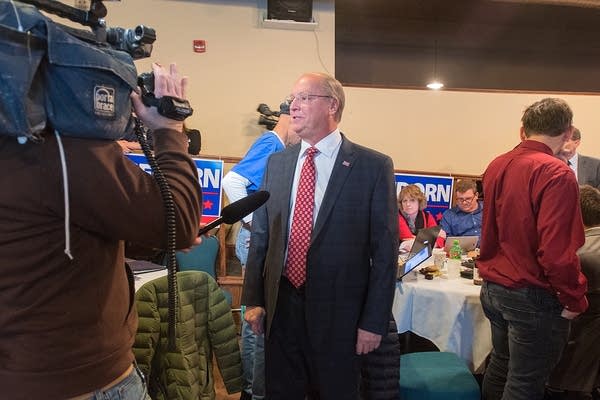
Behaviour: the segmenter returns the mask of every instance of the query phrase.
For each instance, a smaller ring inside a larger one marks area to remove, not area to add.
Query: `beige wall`
[[[241,156],[261,131],[255,110],[259,103],[264,102],[275,108],[290,90],[295,79],[304,71],[318,71],[335,72],[334,53],[335,30],[333,0],[314,0],[314,14],[319,24],[315,31],[275,29],[262,28],[259,22],[267,0],[208,0],[186,1],[164,0],[125,0],[105,3],[109,9],[108,26],[132,27],[141,23],[156,28],[158,38],[151,58],[164,64],[176,60],[191,82],[189,96],[196,111],[188,123],[203,132],[203,153],[212,155]],[[519,119],[525,107],[545,95],[537,94],[512,94],[352,88],[346,88],[347,106],[341,128],[351,139],[389,154],[398,169],[471,174],[480,174],[494,155],[509,149],[518,143]],[[597,112],[600,107],[600,96],[563,95],[575,111],[575,123],[582,131],[581,153],[600,157],[600,139]],[[207,53],[198,54],[192,52],[192,39],[204,39],[207,43]],[[150,60],[137,61],[139,71],[149,70]]]

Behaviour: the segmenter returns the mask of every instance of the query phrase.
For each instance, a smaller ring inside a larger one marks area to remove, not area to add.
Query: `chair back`
[[[186,271],[191,270],[207,272],[213,279],[216,279],[216,261],[219,249],[219,243],[216,236],[202,236],[202,243],[193,247],[189,252],[177,251],[176,254],[176,258],[179,271]]]
[[[213,279],[217,280],[216,271],[216,265],[219,248],[219,242],[217,236],[202,236],[202,241],[200,245],[194,246],[189,252],[177,251],[176,254],[176,259],[179,271],[202,271],[208,273]],[[233,299],[231,292],[222,288],[223,292],[228,303],[231,307]],[[239,311],[237,308],[232,311]]]

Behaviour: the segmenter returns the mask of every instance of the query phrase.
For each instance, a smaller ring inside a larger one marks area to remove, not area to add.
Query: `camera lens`
[[[135,37],[135,41],[139,44],[149,44],[153,43],[156,39],[156,35],[155,30],[146,26],[142,25],[138,25],[133,30]]]
[[[141,40],[141,39],[144,35],[144,26],[140,25],[139,25],[137,26],[136,26],[134,31],[135,33],[135,39],[137,40]]]

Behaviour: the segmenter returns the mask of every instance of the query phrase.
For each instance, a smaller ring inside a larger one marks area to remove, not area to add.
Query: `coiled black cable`
[[[177,271],[177,267],[175,251],[176,243],[176,232],[175,207],[173,197],[168,182],[164,176],[144,135],[144,128],[140,120],[135,117],[135,126],[134,130],[142,149],[153,172],[154,178],[158,185],[163,201],[167,231],[165,249],[167,262],[168,280],[168,341],[169,351],[176,351],[176,329],[178,302],[177,279],[176,275]]]

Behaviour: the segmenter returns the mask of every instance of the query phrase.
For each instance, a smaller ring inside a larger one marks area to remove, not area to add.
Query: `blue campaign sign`
[[[427,206],[426,210],[430,212],[435,218],[438,223],[441,220],[443,212],[450,207],[452,196],[453,178],[449,177],[409,174],[405,174],[395,173],[396,187],[397,195],[403,187],[410,184],[414,184],[418,186],[425,195],[427,202]]]
[[[222,180],[223,160],[214,160],[197,158],[193,158],[197,168],[200,185],[202,189],[202,214],[201,223],[207,223],[211,222],[219,218],[222,202],[222,189],[221,184]],[[140,166],[146,173],[151,173],[151,169],[144,154],[133,154],[131,153],[126,155],[134,162]]]

